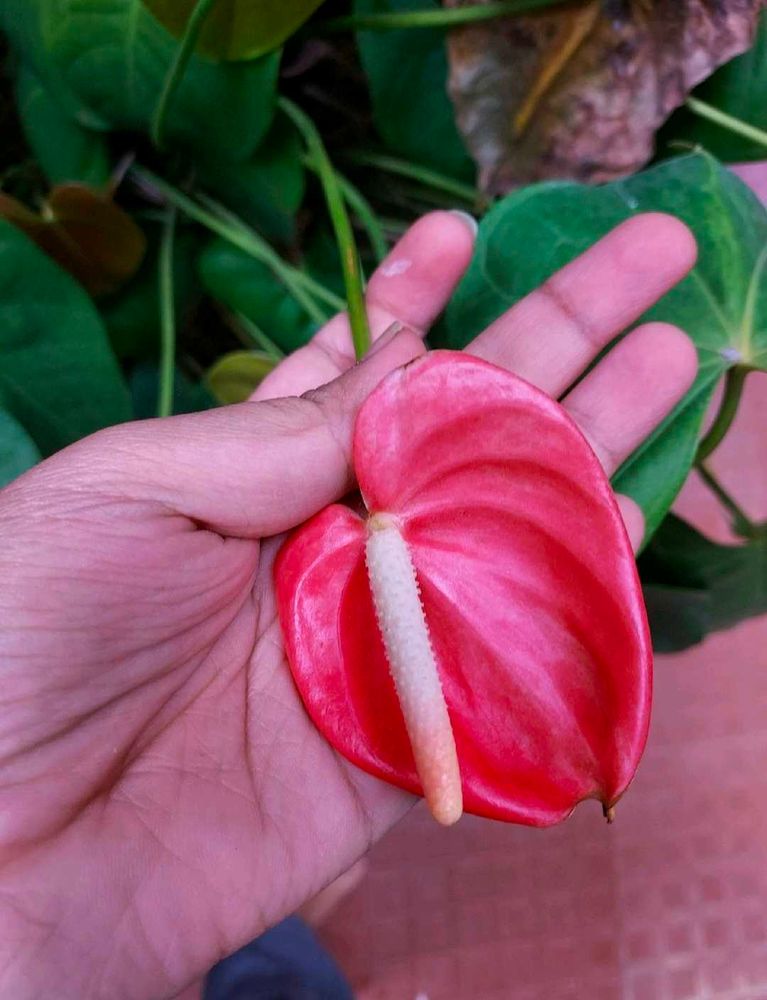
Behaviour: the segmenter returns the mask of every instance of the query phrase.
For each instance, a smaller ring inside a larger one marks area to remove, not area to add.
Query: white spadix
[[[408,547],[394,516],[376,512],[369,520],[366,544],[366,564],[379,627],[426,800],[435,819],[446,826],[460,819],[463,806],[460,774],[454,736],[443,693],[413,564]]]

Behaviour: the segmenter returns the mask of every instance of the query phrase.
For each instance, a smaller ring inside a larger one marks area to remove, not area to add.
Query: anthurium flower
[[[610,485],[595,455],[564,409],[542,392],[508,372],[464,354],[433,352],[388,376],[365,402],[356,419],[352,460],[367,515],[340,504],[329,506],[298,529],[282,548],[275,568],[281,621],[294,681],[316,726],[342,755],[368,772],[412,792],[424,794],[435,817],[446,824],[457,820],[463,808],[479,815],[544,827],[565,818],[580,800],[599,799],[608,815],[634,775],[646,739],[651,692],[651,646],[634,558]]]

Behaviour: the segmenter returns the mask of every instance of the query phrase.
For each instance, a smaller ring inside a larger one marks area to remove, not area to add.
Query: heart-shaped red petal
[[[534,387],[503,370],[464,354],[433,352],[388,376],[362,406],[356,422],[353,463],[367,511],[392,518],[409,550],[455,741],[466,810],[482,815],[541,827],[562,820],[582,799],[595,798],[611,809],[634,775],[646,738],[651,692],[651,644],[633,554],[608,481],[593,452],[562,407]],[[371,594],[364,552],[371,523],[342,505],[333,505],[300,527],[283,546],[276,567],[278,601],[288,657],[296,684],[314,723],[340,753],[363,769],[414,793],[422,790]]]

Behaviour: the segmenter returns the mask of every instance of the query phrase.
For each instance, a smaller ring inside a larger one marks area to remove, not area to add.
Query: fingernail
[[[472,237],[476,237],[479,226],[477,220],[470,214],[462,210],[450,210],[450,214],[452,214],[458,218],[465,224],[471,233]]]
[[[368,357],[375,354],[387,346],[396,336],[400,331],[404,329],[404,325],[400,322],[396,321],[389,326],[372,344],[367,353]]]

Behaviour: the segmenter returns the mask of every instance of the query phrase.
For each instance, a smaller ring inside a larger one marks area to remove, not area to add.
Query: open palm
[[[106,430],[55,456],[0,493],[0,706],[0,993],[6,997],[172,997],[219,959],[301,904],[357,859],[411,805],[411,797],[358,771],[338,756],[315,731],[295,692],[283,652],[272,590],[272,565],[281,534],[352,488],[348,450],[355,410],[383,375],[423,351],[419,337],[445,305],[471,254],[472,236],[466,222],[451,213],[433,213],[409,230],[369,283],[369,312],[378,347],[362,365],[354,366],[345,316],[331,321],[309,345],[286,360],[259,389],[255,403]],[[600,350],[686,272],[696,254],[690,233],[672,218],[654,215],[633,218],[493,324],[468,349],[563,398],[610,474],[681,397],[695,375],[695,349],[680,331],[656,323],[635,329],[581,381],[576,381]],[[620,501],[633,540],[642,537],[641,514],[628,500]]]

